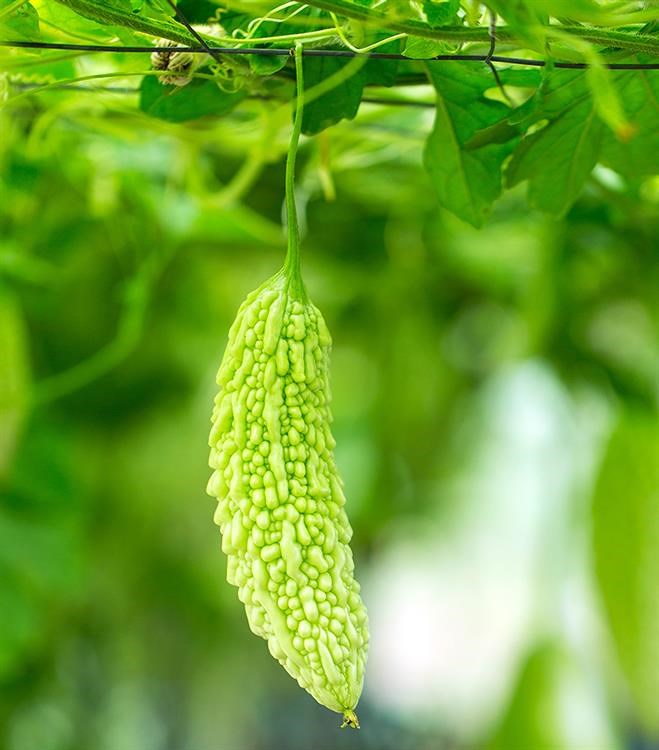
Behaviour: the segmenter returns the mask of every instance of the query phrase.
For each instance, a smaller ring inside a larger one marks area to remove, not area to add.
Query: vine
[[[302,126],[304,107],[304,79],[302,59],[303,46],[299,41],[295,48],[296,70],[296,92],[294,121],[286,163],[285,180],[285,200],[286,206],[288,246],[285,264],[286,271],[292,282],[302,292],[303,288],[300,272],[300,237],[295,192],[295,166]]]
[[[393,17],[375,8],[368,8],[346,0],[311,0],[310,6],[360,21],[369,25],[427,39],[463,44],[467,42],[490,42],[489,28],[483,27],[448,26],[434,29],[421,21]],[[623,49],[629,52],[659,54],[659,40],[649,35],[635,35],[625,32],[596,29],[573,25],[561,25],[561,31],[568,35],[594,44]],[[528,44],[528,38],[509,28],[498,28],[497,33],[499,41],[519,45]],[[620,22],[621,27],[631,22],[642,23],[655,21],[659,15],[655,9],[633,16],[633,19],[625,15]]]
[[[444,3],[389,0],[370,6],[346,0],[317,0],[254,5],[250,12],[229,3],[210,16],[197,14],[193,3],[183,15],[174,1],[118,0],[110,6],[100,0],[56,0],[38,11],[28,3],[9,2],[0,12],[7,28],[0,45],[11,48],[3,63],[9,83],[7,107],[16,107],[29,98],[93,80],[140,78],[139,109],[149,116],[181,123],[207,116],[228,117],[247,100],[287,104],[295,99],[295,73],[289,50],[295,48],[302,59],[307,88],[300,132],[313,137],[343,120],[356,118],[361,104],[383,107],[382,118],[390,105],[428,106],[427,94],[413,87],[430,82],[436,94],[434,130],[421,134],[426,140],[424,160],[441,205],[467,222],[482,226],[503,191],[527,181],[531,205],[560,217],[570,208],[598,162],[634,183],[659,171],[655,163],[659,85],[652,71],[659,69],[659,9],[640,3],[597,2],[585,0],[574,8],[574,19],[563,19],[563,0],[491,0],[487,3],[450,0]],[[165,66],[174,48],[178,54],[201,55],[174,76],[108,58],[108,73],[79,69],[67,77],[28,75],[67,57],[34,58],[34,50],[58,50],[80,56],[90,52],[165,53],[160,64]],[[248,160],[220,202],[242,196],[259,172],[262,158]],[[276,111],[271,126],[286,127],[285,105]],[[410,86],[410,96],[394,97],[385,90]],[[115,43],[120,29],[123,45]],[[98,39],[85,45],[77,40]]]

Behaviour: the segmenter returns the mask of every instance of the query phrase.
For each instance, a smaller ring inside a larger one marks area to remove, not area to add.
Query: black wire
[[[174,0],[167,0],[168,3],[173,10],[180,21],[188,31],[201,45],[208,55],[209,53],[217,62],[221,62],[221,57],[219,52],[212,50],[204,39],[190,23],[183,13],[173,1]]]
[[[121,46],[23,41],[0,40],[0,47],[53,50],[63,50],[87,52],[114,52],[135,53],[172,52],[172,51],[221,55],[290,56],[290,48],[247,48],[204,46],[178,46],[174,49],[170,46]],[[544,67],[549,64],[547,60],[542,60],[483,54],[446,54],[430,58],[426,61],[461,61],[494,62],[535,67]],[[413,62],[418,60],[396,53],[356,53],[350,50],[322,49],[304,49],[304,57],[338,57],[349,58],[364,56],[372,59],[389,60],[399,60]],[[605,63],[606,67],[613,70],[659,70],[659,62],[655,63]],[[554,67],[565,69],[586,69],[590,67],[586,62],[552,62]]]

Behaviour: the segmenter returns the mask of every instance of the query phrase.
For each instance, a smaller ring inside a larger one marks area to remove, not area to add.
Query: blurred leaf
[[[19,431],[26,412],[28,391],[28,357],[26,332],[20,309],[10,293],[0,285],[0,481],[8,470]]]
[[[615,22],[617,13],[629,13],[630,9],[634,9],[634,4],[622,3],[599,3],[594,0],[495,0],[495,4],[503,6],[524,5],[531,6],[537,12],[544,15],[545,23],[550,16],[554,18],[566,18],[595,24],[599,22],[605,24]],[[637,3],[639,11],[643,4]]]
[[[626,677],[638,716],[648,729],[659,736],[658,698],[659,694],[659,422],[654,415],[626,413],[622,418],[610,441],[599,476],[593,500],[593,537],[596,573],[608,622],[622,669]]]
[[[7,512],[0,512],[0,566],[12,568],[23,583],[50,595],[57,595],[73,590],[79,579],[79,565],[76,531],[69,523],[63,523],[47,517],[43,519],[27,517]]]
[[[638,71],[621,71],[617,73],[615,79],[623,98],[624,106],[630,122],[637,132],[627,141],[622,141],[609,131],[604,134],[601,161],[633,183],[644,177],[659,174],[659,129],[657,125],[659,118],[659,77],[652,71]],[[649,61],[649,58],[639,56],[639,61]]]
[[[154,76],[145,76],[140,87],[140,109],[147,114],[171,122],[182,122],[199,118],[208,115],[222,115],[232,110],[246,95],[245,91],[225,92],[212,81],[196,79],[184,86],[164,85]]]
[[[433,62],[428,65],[429,75],[437,93],[436,117],[433,130],[427,141],[424,156],[425,164],[443,206],[465,221],[475,226],[481,226],[502,189],[502,164],[513,148],[515,141],[488,144],[481,148],[467,150],[466,146],[478,132],[506,119],[510,110],[504,104],[485,98],[484,94],[492,85],[491,75],[480,67],[467,66],[459,67],[445,62]]]
[[[589,61],[590,65],[586,72],[586,79],[589,85],[598,116],[615,133],[616,137],[624,141],[628,140],[635,134],[635,129],[627,118],[616,82],[612,71],[607,68],[599,56]]]
[[[637,390],[647,394],[648,404],[653,402],[657,388],[657,374],[659,370],[659,348],[656,343],[659,338],[659,321],[654,321],[650,309],[642,304],[642,290],[640,289],[634,299],[608,299],[601,309],[594,309],[583,335],[584,345],[602,360],[615,376],[627,382]],[[622,340],[626,341],[624,348],[618,343]]]
[[[591,689],[587,675],[580,670],[579,665],[569,653],[557,645],[549,644],[535,649],[524,664],[508,705],[493,738],[487,746],[489,750],[593,750],[612,750],[618,746],[604,718],[603,706],[597,704],[597,698]]]
[[[24,665],[28,656],[47,641],[51,628],[80,594],[83,577],[83,542],[80,504],[66,464],[70,445],[60,428],[52,428],[46,423],[31,422],[18,450],[11,475],[0,486],[0,641],[0,677],[10,677]]]
[[[18,581],[0,564],[0,611],[4,614],[0,619],[0,680],[15,671],[25,654],[38,639],[40,619],[38,610],[33,599],[22,592]]]

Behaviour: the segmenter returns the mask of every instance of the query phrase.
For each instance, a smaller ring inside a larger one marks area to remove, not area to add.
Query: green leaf
[[[18,38],[28,40],[37,39],[39,35],[39,14],[32,4],[28,2],[21,4],[5,17],[1,16],[9,7],[15,5],[14,0],[0,0],[0,28],[4,34],[10,34]]]
[[[515,67],[501,68],[498,71],[500,80],[504,86],[511,87],[535,89],[542,83],[542,73],[537,69],[527,69]]]
[[[567,111],[564,115],[537,132],[525,138],[515,152],[506,172],[507,187],[511,187],[525,180],[529,181],[528,196],[530,205],[558,217],[564,216],[576,200],[598,159],[604,127],[598,118],[593,101],[589,100]]]
[[[465,151],[471,151],[479,149],[491,144],[498,144],[505,143],[521,135],[522,129],[519,124],[512,123],[508,120],[502,120],[489,127],[483,129],[476,132],[474,136],[467,141],[464,145]]]
[[[289,60],[286,56],[276,57],[253,55],[248,55],[247,59],[252,71],[258,75],[266,76],[274,74],[286,66]],[[222,13],[222,27],[229,36],[238,30],[245,31],[253,17],[246,13],[229,10]],[[289,24],[267,21],[262,23],[252,32],[252,36],[257,39],[275,35],[279,33],[294,33],[295,29],[291,29]],[[258,45],[268,48],[275,46],[270,43],[262,43]]]
[[[257,75],[266,76],[276,73],[285,67],[288,61],[287,56],[273,56],[249,55],[248,60],[251,70]]]
[[[299,32],[301,24],[309,23],[311,19],[318,16],[319,11],[308,7],[297,13],[288,21],[267,21],[260,23],[249,31],[251,37],[255,39],[285,35],[293,35]],[[251,70],[258,75],[263,76],[272,75],[285,67],[290,60],[289,56],[274,56],[248,55],[247,57]],[[241,34],[246,33],[250,24],[254,20],[252,15],[243,12],[229,11],[221,13],[221,23],[227,33],[234,34],[240,29]],[[263,42],[258,45],[265,48],[281,47],[281,43]]]
[[[426,144],[424,155],[425,164],[443,206],[474,226],[482,226],[492,206],[502,191],[502,164],[514,146],[514,140],[502,143],[489,143],[481,148],[465,148],[477,133],[505,120],[510,111],[504,104],[486,98],[483,93],[492,87],[492,76],[481,66],[457,66],[449,63],[433,62],[428,65],[429,75],[437,93],[437,104],[435,124]]]
[[[162,17],[166,19],[176,15],[175,11],[167,1],[168,0],[131,0],[133,6],[137,6],[137,10],[140,11],[144,10],[148,15],[152,15],[158,17]]]
[[[302,126],[302,132],[309,135],[313,135],[338,122],[343,119],[353,119],[357,113],[361,100],[363,89],[363,79],[360,75],[356,74],[348,77],[329,91],[305,105]],[[337,74],[351,64],[342,59],[314,57],[315,58],[304,58],[303,65],[305,88],[308,91],[331,76]]]
[[[314,135],[344,119],[353,119],[359,110],[364,86],[372,84],[387,86],[395,84],[398,65],[398,61],[359,58],[350,60],[328,57],[305,57],[303,63],[305,90],[309,95],[309,100],[305,104],[302,123],[302,132],[308,135]],[[391,52],[398,52],[401,46],[396,42],[379,47],[380,51]],[[314,95],[314,87],[332,85],[319,96]],[[379,35],[365,41],[369,43],[377,39]]]
[[[151,116],[172,122],[181,122],[195,119],[209,115],[223,115],[230,111],[246,96],[246,92],[242,91],[229,93],[221,90],[213,81],[194,80],[184,86],[163,85],[155,76],[147,76],[143,79],[140,89],[140,109]]]
[[[633,134],[633,129],[626,116],[619,91],[615,83],[613,73],[598,61],[596,65],[592,64],[586,72],[586,75],[599,117],[609,126],[617,136],[625,140]]]
[[[189,22],[195,24],[207,24],[211,19],[215,19],[215,14],[219,7],[210,0],[179,0],[177,6]]]
[[[80,15],[105,25],[114,25],[131,29],[155,36],[187,44],[196,44],[197,40],[190,34],[184,26],[172,19],[168,20],[160,13],[158,18],[133,13],[130,0],[74,0],[54,0],[71,9]]]
[[[649,176],[659,174],[659,93],[659,77],[654,71],[617,71],[615,78],[622,97],[629,121],[636,130],[635,134],[626,142],[617,138],[613,132],[607,131],[604,136],[601,159],[603,163],[623,176],[632,183]],[[649,58],[643,58],[639,61],[649,61]]]
[[[55,28],[66,29],[66,33],[78,38],[77,42],[86,39],[90,41],[96,40],[100,43],[112,44],[118,40],[124,44],[140,44],[144,42],[143,36],[122,26],[101,24],[95,19],[91,19],[78,13],[72,8],[58,2],[49,2],[40,4],[40,17],[45,25],[51,25]]]
[[[437,41],[422,37],[408,36],[403,50],[403,54],[412,59],[430,59],[439,55],[448,53],[452,48],[452,46],[442,41]]]
[[[593,98],[584,71],[561,70],[550,68],[546,70],[533,105],[533,109],[526,121],[529,125],[542,119],[554,120],[563,115],[571,106]]]
[[[659,426],[654,415],[626,414],[622,418],[608,446],[593,498],[593,535],[595,570],[606,616],[622,669],[626,677],[638,716],[648,730],[659,736],[659,713],[656,706],[659,693]]]
[[[431,27],[437,27],[450,24],[455,20],[460,6],[460,0],[424,0],[423,5],[423,10],[426,16],[428,22]]]
[[[554,71],[549,74],[540,96],[532,105],[529,116],[525,121],[526,126],[547,121],[545,126],[527,135],[516,150],[506,170],[506,183],[509,188],[528,179],[528,200],[532,206],[558,217],[565,215],[578,197],[586,180],[597,162],[605,128],[597,113],[597,108],[582,72]]]
[[[363,67],[355,75],[361,77],[363,86],[373,85],[389,87],[395,84],[399,67],[399,60],[369,59]],[[400,53],[401,47],[400,41],[395,40],[386,44],[383,44],[375,50],[380,53]],[[367,44],[371,44],[377,41],[380,41],[387,36],[382,33],[369,34],[364,41]]]
[[[272,56],[248,55],[248,60],[251,70],[258,75],[271,75],[277,72],[286,66],[290,58],[283,56]],[[275,36],[279,34],[291,34],[296,32],[297,27],[292,24],[271,22],[263,22],[253,33],[253,37],[257,39],[264,37]],[[237,28],[246,27],[250,20],[248,16],[241,15],[232,17],[234,21],[242,22],[238,24],[233,24],[226,30],[231,31]],[[263,47],[270,48],[278,45],[270,43],[261,43]]]

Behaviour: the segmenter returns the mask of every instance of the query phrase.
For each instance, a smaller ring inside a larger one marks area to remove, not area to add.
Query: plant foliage
[[[167,0],[54,0],[38,3],[1,1],[2,40],[138,45],[167,42],[200,45],[185,22],[199,25],[206,43],[225,48],[289,49],[297,39],[313,49],[400,54],[402,60],[313,56],[305,59],[305,75],[310,88],[302,132],[314,136],[343,119],[352,119],[374,99],[385,116],[389,101],[435,106],[434,126],[425,128],[425,165],[441,205],[475,227],[483,225],[502,191],[527,182],[529,205],[560,218],[571,208],[598,162],[616,171],[632,185],[659,171],[659,146],[656,123],[659,101],[659,73],[652,70],[609,70],[609,64],[647,64],[659,60],[659,10],[654,3],[583,0],[492,0],[485,4],[469,0],[354,2],[347,0],[314,0],[307,4],[250,2],[235,10],[218,2],[181,2],[177,13]],[[137,107],[147,116],[177,122],[229,116],[248,98],[262,98],[274,106],[295,97],[291,61],[285,56],[197,54],[188,72],[194,80],[180,87],[155,74],[145,53],[116,53],[94,59],[94,73],[104,85],[104,73],[134,83],[142,77]],[[87,58],[80,53],[8,49],[2,56],[8,109],[25,100],[24,85],[39,83],[51,90],[82,80]],[[483,60],[442,62],[430,59],[440,54],[487,55],[491,48],[491,25],[495,21],[496,54],[546,60],[545,68],[514,69],[509,63],[486,64]],[[555,65],[567,61],[587,64],[588,69],[566,70]],[[41,89],[36,85],[29,96],[36,100]]]

